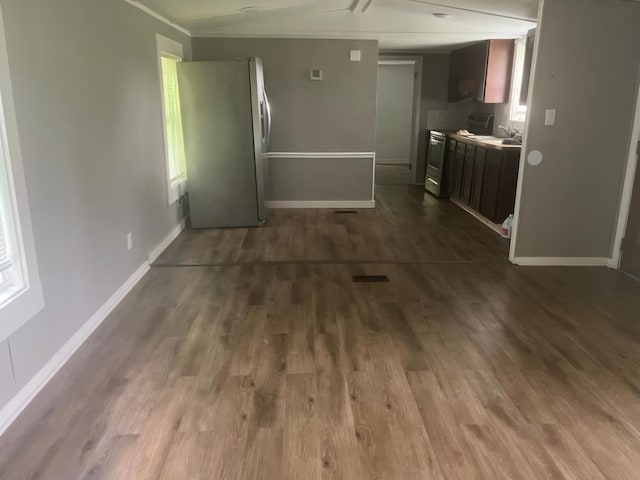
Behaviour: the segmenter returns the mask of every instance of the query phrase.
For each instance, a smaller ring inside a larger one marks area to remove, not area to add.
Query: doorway
[[[636,103],[636,111],[630,146],[627,171],[624,183],[614,250],[612,261],[614,266],[618,266],[621,270],[630,275],[640,279],[640,170],[639,166],[640,154],[640,84]]]
[[[418,57],[380,57],[378,65],[377,115],[376,122],[376,183],[382,185],[389,184],[404,185],[416,183],[415,179],[417,159],[420,91],[422,68],[422,59]]]

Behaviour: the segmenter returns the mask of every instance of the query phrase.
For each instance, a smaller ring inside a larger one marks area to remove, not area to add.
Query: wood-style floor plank
[[[0,479],[5,480],[42,479],[49,480],[320,479],[555,480],[629,480],[638,478],[640,459],[640,284],[606,268],[523,268],[507,263],[505,241],[455,207],[404,187],[380,187],[377,210],[346,216],[327,211],[277,211],[265,229],[185,232],[114,311],[0,438]],[[352,275],[387,275],[388,283],[353,283]]]

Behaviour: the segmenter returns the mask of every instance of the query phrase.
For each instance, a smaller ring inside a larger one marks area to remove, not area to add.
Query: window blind
[[[12,266],[10,242],[11,234],[14,228],[11,208],[8,176],[7,175],[8,167],[4,153],[4,149],[0,147],[0,186],[1,190],[0,195],[0,272],[4,272]]]
[[[8,227],[5,220],[5,205],[0,205],[0,273],[10,268],[12,265],[10,254],[10,251],[8,243],[8,237],[7,233]]]
[[[171,183],[185,176],[184,141],[180,108],[177,72],[177,64],[180,60],[179,58],[170,56],[161,56],[161,63],[166,130],[167,153],[169,160],[169,174]]]

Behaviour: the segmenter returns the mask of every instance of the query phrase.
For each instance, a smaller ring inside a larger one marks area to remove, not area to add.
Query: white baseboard
[[[267,207],[275,209],[285,208],[296,209],[368,209],[375,208],[375,200],[367,200],[365,201],[273,201],[267,202]]]
[[[600,257],[516,257],[512,260],[514,264],[522,266],[568,266],[583,267],[604,266],[611,267],[612,263],[610,258]]]
[[[186,227],[186,220],[183,220],[161,241],[159,245],[154,248],[148,255],[149,264],[152,264],[164,251],[179,235]]]
[[[53,356],[31,379],[0,411],[0,435],[2,435],[13,422],[35,397],[64,365],[73,354],[105,319],[127,294],[139,281],[149,269],[149,262],[144,262],[111,296],[89,319]]]

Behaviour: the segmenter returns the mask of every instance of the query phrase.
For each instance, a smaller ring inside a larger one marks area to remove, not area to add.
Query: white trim
[[[564,266],[579,267],[610,266],[611,262],[611,259],[603,257],[515,257],[512,261],[514,264],[522,266]]]
[[[382,60],[378,60],[378,65],[414,65],[416,64],[418,60],[392,60],[384,59]]]
[[[269,152],[264,155],[268,158],[374,158],[376,154],[373,152]]]
[[[148,261],[151,265],[164,251],[180,234],[184,230],[186,226],[186,220],[182,220],[179,224],[170,231],[165,237],[148,255]]]
[[[326,201],[271,201],[267,202],[267,208],[282,209],[286,208],[293,209],[368,209],[375,208],[375,200],[351,200],[337,201],[330,200]]]
[[[508,105],[508,122],[524,122],[526,119],[527,105],[520,105],[521,93],[524,76],[524,72],[527,46],[529,35],[515,39],[513,64],[512,71],[512,79],[510,93],[510,97]]]
[[[16,242],[23,271],[23,277],[19,293],[0,308],[0,341],[4,340],[44,308],[44,297],[38,268],[37,255],[31,220],[26,182],[24,176],[20,139],[14,104],[12,84],[2,12],[0,8],[0,84],[1,98],[0,115],[0,134],[4,136],[6,163],[8,180],[11,186],[11,190],[15,228]],[[1,127],[4,120],[4,128]]]
[[[186,192],[186,176],[182,176],[172,181],[170,174],[171,170],[166,125],[166,115],[164,99],[164,88],[161,58],[165,55],[169,55],[180,59],[184,59],[184,44],[159,34],[156,34],[156,43],[158,75],[160,87],[160,97],[162,117],[162,129],[166,176],[167,198],[168,205],[171,205],[178,201],[181,196]]]
[[[153,17],[161,22],[166,24],[173,28],[190,37],[192,36],[191,32],[183,27],[174,23],[165,17],[159,14],[153,10],[137,1],[133,0],[123,0],[128,4],[136,8]]]
[[[619,269],[621,264],[622,256],[622,241],[626,234],[628,219],[630,211],[635,180],[637,169],[638,160],[640,153],[637,149],[640,148],[640,82],[636,102],[636,108],[634,121],[632,129],[630,148],[621,196],[619,212],[615,234],[612,255],[612,268]],[[638,77],[640,81],[640,70]]]
[[[491,221],[478,212],[474,210],[470,207],[466,205],[461,201],[451,197],[450,201],[482,223],[490,229],[495,233],[499,235],[503,238],[507,238],[502,236],[502,225],[496,224]]]
[[[529,82],[529,88],[527,102],[527,111],[525,121],[524,136],[523,145],[521,151],[515,203],[514,210],[514,217],[512,227],[512,237],[510,245],[509,260],[514,264],[516,259],[516,251],[520,212],[521,214],[521,200],[523,195],[524,185],[524,178],[527,161],[526,160],[529,144],[529,134],[533,101],[533,94],[535,87],[535,79],[537,71],[540,46],[540,40],[543,35],[543,30],[544,26],[542,22],[543,11],[546,0],[540,0],[538,10],[537,27]]]
[[[2,435],[11,424],[54,376],[65,364],[74,353],[106,318],[139,281],[149,269],[149,264],[146,260],[114,293],[89,319],[53,356],[9,402],[0,410],[0,435]]]
[[[418,178],[418,159],[420,127],[420,122],[422,95],[423,57],[409,55],[405,56],[394,56],[380,55],[378,61],[378,65],[414,65],[413,104],[411,148],[410,155],[410,165],[412,170],[413,184],[424,184],[424,178]]]

